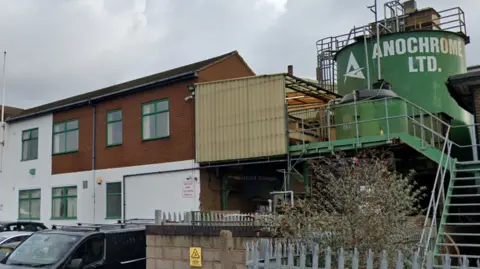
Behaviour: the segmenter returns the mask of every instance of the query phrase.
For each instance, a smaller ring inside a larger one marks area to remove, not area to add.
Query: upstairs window
[[[37,159],[38,157],[38,128],[27,130],[26,130],[22,132],[22,156],[21,160],[24,161]]]
[[[164,138],[169,137],[170,133],[169,126],[169,99],[163,99],[143,104],[142,107],[142,136],[143,140],[148,140]]]
[[[53,127],[53,154],[57,154],[74,152],[78,151],[79,129],[79,120],[71,120],[65,122],[55,123]]]
[[[107,146],[113,146],[122,144],[122,134],[123,136],[122,127],[122,110],[115,110],[107,112]]]

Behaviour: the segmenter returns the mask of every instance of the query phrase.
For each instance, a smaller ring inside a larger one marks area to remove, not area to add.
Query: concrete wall
[[[202,250],[202,269],[213,269],[222,268],[221,264],[225,259],[225,237],[217,236],[199,236],[177,235],[147,235],[147,269],[190,269],[190,264],[189,255],[190,247],[200,247]],[[245,268],[245,248],[244,246],[247,241],[252,241],[253,239],[249,237],[234,237],[230,239],[232,243],[229,257],[236,268]]]
[[[179,169],[191,169],[198,165],[192,160],[117,168],[52,175],[52,116],[48,115],[29,120],[22,121],[7,125],[2,172],[0,174],[0,220],[13,221],[18,219],[19,190],[32,189],[41,189],[41,221],[48,225],[54,224],[71,224],[79,222],[98,223],[111,223],[117,220],[106,219],[106,182],[122,182],[123,175],[156,172]],[[126,218],[146,218],[153,219],[155,209],[162,209],[168,211],[181,211],[198,210],[200,205],[200,175],[199,170],[188,170],[186,171],[127,177],[125,189],[126,195]],[[71,220],[51,220],[52,200],[52,187],[77,186],[77,219]],[[37,160],[21,161],[21,139],[22,131],[32,128],[39,128],[39,145],[38,156]],[[183,198],[183,183],[188,178],[194,182],[194,198]],[[29,173],[30,169],[35,169],[34,176]],[[87,185],[83,188],[85,180]],[[101,184],[97,183],[101,180]]]

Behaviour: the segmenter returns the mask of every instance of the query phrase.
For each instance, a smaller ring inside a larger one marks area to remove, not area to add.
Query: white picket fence
[[[459,258],[451,258],[447,255],[444,255],[440,266],[434,263],[433,252],[428,252],[425,262],[422,266],[422,260],[417,252],[407,255],[398,250],[395,258],[388,257],[385,251],[381,253],[373,253],[371,250],[367,252],[365,260],[361,260],[358,250],[348,251],[341,249],[337,252],[333,254],[331,248],[321,251],[318,244],[308,246],[300,243],[288,243],[276,242],[266,239],[262,239],[263,243],[255,242],[248,242],[245,244],[246,252],[246,269],[342,269],[349,268],[356,269],[360,268],[371,269],[377,268],[384,269],[390,268],[394,262],[396,269],[410,268],[413,269],[432,269],[436,268],[443,269],[450,269],[457,268],[461,269],[476,268],[480,268],[478,261],[475,267],[469,266],[469,261],[465,255]],[[452,259],[456,261],[460,260],[460,265],[452,265]],[[374,261],[377,261],[376,266]],[[378,267],[379,260],[380,264]]]
[[[161,225],[186,225],[209,226],[265,226],[264,218],[270,218],[273,216],[268,214],[251,213],[245,214],[241,213],[219,212],[204,212],[200,211],[178,212],[158,212],[157,210],[155,223]]]

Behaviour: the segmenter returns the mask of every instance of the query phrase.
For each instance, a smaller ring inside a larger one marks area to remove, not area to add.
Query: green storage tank
[[[397,96],[393,91],[384,89],[378,89],[370,90],[362,89],[345,95],[338,104],[332,107],[335,116],[336,134],[336,139],[349,139],[357,137],[357,128],[359,137],[376,136],[386,134],[387,130],[391,133],[408,132],[408,120],[403,116],[407,114],[407,110],[406,103]],[[376,120],[389,117],[401,116],[400,117],[387,120]],[[362,123],[353,124],[355,116]]]
[[[456,33],[436,30],[424,30],[420,31],[404,32],[382,35],[378,46],[376,37],[370,38],[364,43],[363,38],[356,42],[345,47],[336,54],[337,72],[337,88],[339,93],[344,95],[356,89],[364,89],[378,80],[378,59],[380,59],[381,79],[390,82],[396,94],[425,109],[431,113],[445,113],[453,119],[451,123],[453,126],[457,125],[474,124],[472,115],[459,106],[450,95],[445,84],[449,76],[466,72],[465,36]],[[456,142],[464,145],[470,143],[470,133],[466,128],[452,128],[450,137]]]

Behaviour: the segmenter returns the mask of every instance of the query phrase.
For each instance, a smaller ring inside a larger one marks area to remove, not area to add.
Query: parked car
[[[0,245],[5,244],[17,242],[21,242],[30,236],[33,232],[21,231],[20,232],[16,231],[7,231],[5,232],[0,232]]]
[[[1,260],[11,253],[21,242],[22,241],[18,241],[16,242],[15,242],[3,244],[0,245],[0,260]]]
[[[80,269],[85,268],[108,269],[142,269],[146,268],[146,243],[145,226],[134,224],[112,224],[108,225],[53,226],[51,230],[44,230],[36,232],[20,244],[8,255],[4,259],[0,261],[0,269],[21,268],[25,269],[34,267],[39,268],[64,269]]]
[[[41,230],[48,229],[44,224],[40,222],[22,221],[13,221],[9,222],[3,221],[4,222],[0,222],[0,232],[7,231],[28,231],[35,232]]]

